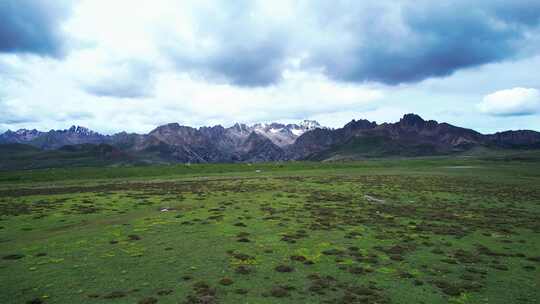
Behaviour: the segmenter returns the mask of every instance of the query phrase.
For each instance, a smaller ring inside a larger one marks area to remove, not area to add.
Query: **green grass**
[[[490,155],[454,158],[393,159],[337,163],[294,162],[290,163],[193,165],[82,168],[0,172],[0,303],[23,303],[38,299],[45,303],[138,303],[207,303],[538,303],[540,298],[540,165],[534,153],[526,156]]]

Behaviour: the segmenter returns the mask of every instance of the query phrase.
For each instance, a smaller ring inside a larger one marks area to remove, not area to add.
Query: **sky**
[[[426,0],[330,1],[317,0],[271,1],[80,0],[0,0],[0,131],[34,128],[41,130],[64,129],[72,125],[81,125],[106,134],[122,131],[145,133],[162,124],[174,122],[194,127],[221,124],[268,122],[293,122],[312,118],[329,127],[340,127],[354,118],[380,122],[394,122],[407,113],[416,113],[427,119],[442,121],[488,133],[512,129],[540,129],[540,0],[482,0],[430,1]]]

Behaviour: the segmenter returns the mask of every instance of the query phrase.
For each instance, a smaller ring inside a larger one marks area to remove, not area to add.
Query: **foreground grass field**
[[[212,165],[59,169],[0,173],[0,303],[385,303],[540,303],[540,161],[533,159],[522,160],[465,158],[457,159],[434,158],[430,159],[370,161],[332,164],[311,163]]]

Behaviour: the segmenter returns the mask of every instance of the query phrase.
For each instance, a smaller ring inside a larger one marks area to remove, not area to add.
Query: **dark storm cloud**
[[[538,24],[540,21],[540,2],[536,0],[519,0],[515,1],[499,0],[495,0],[488,2],[484,2],[491,7],[491,11],[500,19],[504,20],[506,22],[516,24],[525,24],[531,26],[539,25]]]
[[[186,43],[176,36],[174,26],[165,29],[154,37],[154,42],[165,56],[173,60],[177,70],[203,76],[211,81],[225,81],[236,86],[249,87],[269,86],[280,81],[284,71],[299,58],[303,58],[300,68],[320,70],[333,80],[358,83],[369,81],[392,85],[417,82],[434,77],[444,77],[460,70],[537,54],[540,50],[540,0],[427,1],[389,0],[372,1],[340,0],[332,1],[320,0],[298,1],[280,5],[291,6],[292,17],[276,18],[275,14],[267,12],[268,8],[255,1],[216,1],[209,5],[194,6],[190,14],[196,44]],[[64,39],[60,31],[61,23],[69,13],[71,1],[23,0],[0,0],[0,53],[30,53],[53,56],[61,55]],[[134,69],[132,77],[109,78],[86,83],[85,90],[95,95],[119,97],[140,97],[149,95],[147,71]]]
[[[199,40],[208,40],[213,42],[211,46],[196,50],[186,51],[181,46],[173,44],[167,46],[169,54],[181,70],[188,70],[211,80],[220,82],[224,80],[235,85],[245,87],[257,87],[270,85],[279,81],[287,59],[291,35],[288,24],[268,24],[260,21],[261,12],[257,10],[255,1],[225,1],[220,5],[216,5],[211,9],[204,9],[194,13],[197,24],[196,29]]]
[[[68,9],[67,5],[62,1],[30,0],[2,0],[0,3],[0,53],[30,53],[53,56],[60,56],[62,49],[62,39],[59,28],[60,21],[67,15]]]
[[[227,4],[217,18],[213,15],[204,15],[198,19],[203,21],[201,39],[210,37],[219,46],[209,52],[204,50],[192,57],[176,49],[175,59],[181,69],[187,69],[217,78],[221,77],[233,84],[241,86],[267,86],[279,81],[291,58],[296,58],[301,54],[309,55],[301,66],[323,70],[331,79],[348,82],[361,82],[370,81],[393,85],[421,81],[428,78],[448,76],[459,70],[520,57],[526,48],[530,49],[527,33],[539,34],[540,1],[525,0],[507,1],[498,0],[484,1],[396,1],[363,2],[342,0],[334,2],[322,1],[303,2],[295,7],[296,19],[283,24],[269,23],[262,27],[253,16],[253,6],[244,3],[238,6]]]
[[[203,64],[188,64],[197,69],[206,76],[217,79],[224,78],[234,85],[246,87],[257,87],[270,85],[279,81],[284,66],[285,54],[281,46],[277,45],[278,41],[250,46],[232,47],[222,51],[218,54],[206,58]]]
[[[347,29],[359,37],[358,44],[352,44],[339,56],[326,50],[314,56],[312,64],[323,66],[329,75],[335,79],[354,82],[369,81],[379,82],[393,85],[401,83],[416,82],[432,77],[448,76],[458,70],[514,58],[526,44],[525,35],[526,30],[537,30],[540,16],[540,2],[507,2],[503,8],[499,1],[469,2],[436,3],[431,2],[413,2],[402,7],[401,18],[406,31],[404,34],[396,34],[392,27],[397,24],[380,24],[380,20],[372,17],[370,26],[363,23]]]

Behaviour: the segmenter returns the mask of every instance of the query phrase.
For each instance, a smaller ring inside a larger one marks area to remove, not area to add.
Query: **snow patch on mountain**
[[[297,124],[292,124],[270,123],[271,124],[262,123],[256,124],[251,127],[253,131],[266,137],[279,147],[282,147],[293,144],[296,140],[299,137],[306,132],[318,128],[322,128],[320,124],[316,121],[312,120],[305,120]]]
[[[304,132],[305,134],[305,131],[300,129],[292,129],[291,131],[294,135],[298,137],[302,135]]]

